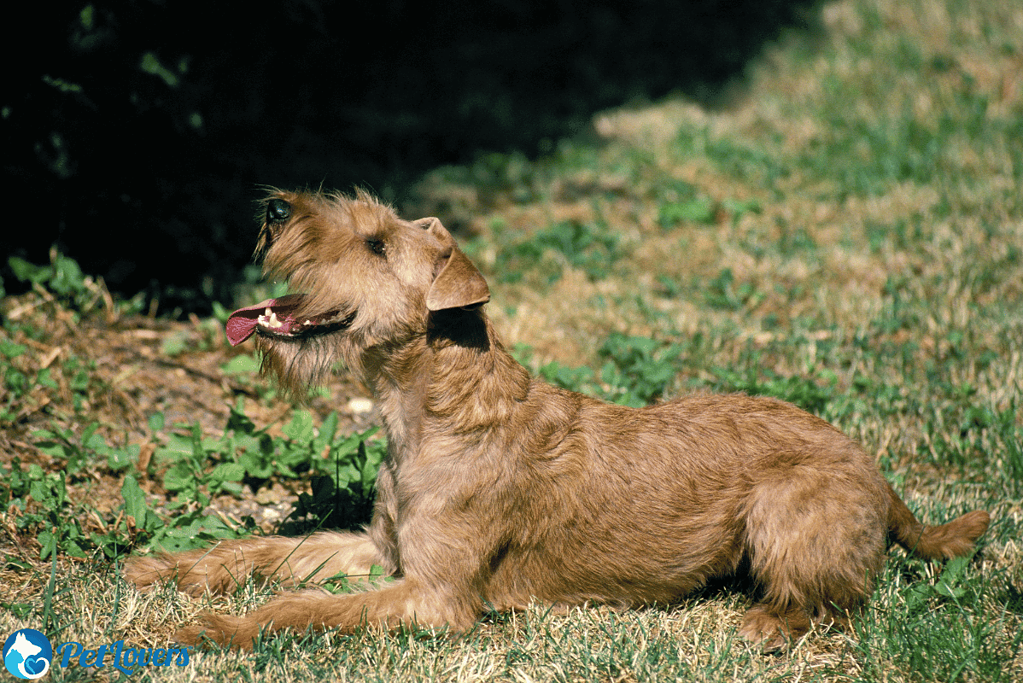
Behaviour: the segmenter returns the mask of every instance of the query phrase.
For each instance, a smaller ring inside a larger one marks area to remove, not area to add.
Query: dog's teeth
[[[269,317],[268,323],[269,327],[274,328],[278,328],[283,327],[283,323],[278,319],[275,312],[270,312]]]
[[[310,319],[306,319],[304,323],[305,326],[309,326],[313,324],[313,323]]]

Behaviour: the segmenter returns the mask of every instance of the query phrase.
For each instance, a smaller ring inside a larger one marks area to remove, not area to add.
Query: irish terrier
[[[505,351],[482,308],[490,296],[487,283],[436,217],[406,221],[369,196],[273,192],[267,200],[259,245],[266,273],[286,277],[296,293],[234,312],[226,327],[232,345],[255,333],[266,372],[297,393],[322,380],[339,360],[371,388],[386,431],[390,453],[379,471],[373,520],[365,533],[319,532],[305,538],[261,537],[221,542],[209,549],[130,560],[124,574],[140,588],[168,578],[189,594],[230,590],[249,573],[295,585],[339,574],[365,575],[377,564],[396,580],[366,592],[337,595],[314,589],[285,593],[242,617],[206,614],[203,623],[180,632],[179,640],[194,643],[204,635],[221,644],[249,647],[261,631],[420,625],[464,631],[485,611],[523,609],[532,599],[559,607],[594,602],[623,606],[673,602],[710,580],[746,567],[759,588],[759,601],[745,614],[740,634],[773,649],[824,621],[840,620],[869,595],[884,559],[888,537],[922,558],[947,558],[968,553],[990,522],[987,512],[973,511],[941,526],[922,526],[888,484],[863,449],[826,422],[780,400],[739,395],[696,395],[638,409],[613,405],[537,381]]]

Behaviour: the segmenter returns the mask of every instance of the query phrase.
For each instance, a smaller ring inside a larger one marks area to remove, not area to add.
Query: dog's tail
[[[978,510],[970,512],[942,525],[936,526],[925,525],[918,521],[894,490],[888,485],[890,504],[888,523],[890,533],[896,542],[919,557],[926,559],[946,559],[969,554],[973,549],[976,539],[986,531],[990,522],[990,516],[986,511]]]

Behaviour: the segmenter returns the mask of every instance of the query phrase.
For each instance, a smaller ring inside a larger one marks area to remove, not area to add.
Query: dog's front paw
[[[201,623],[180,629],[174,636],[175,641],[183,645],[203,647],[212,643],[222,648],[251,649],[255,639],[259,634],[259,624],[248,618],[206,613],[201,616]]]

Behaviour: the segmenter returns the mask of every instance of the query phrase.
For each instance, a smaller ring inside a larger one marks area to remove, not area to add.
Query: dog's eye
[[[382,240],[372,239],[367,240],[367,244],[373,253],[381,256],[385,254],[386,250],[385,244]]]

